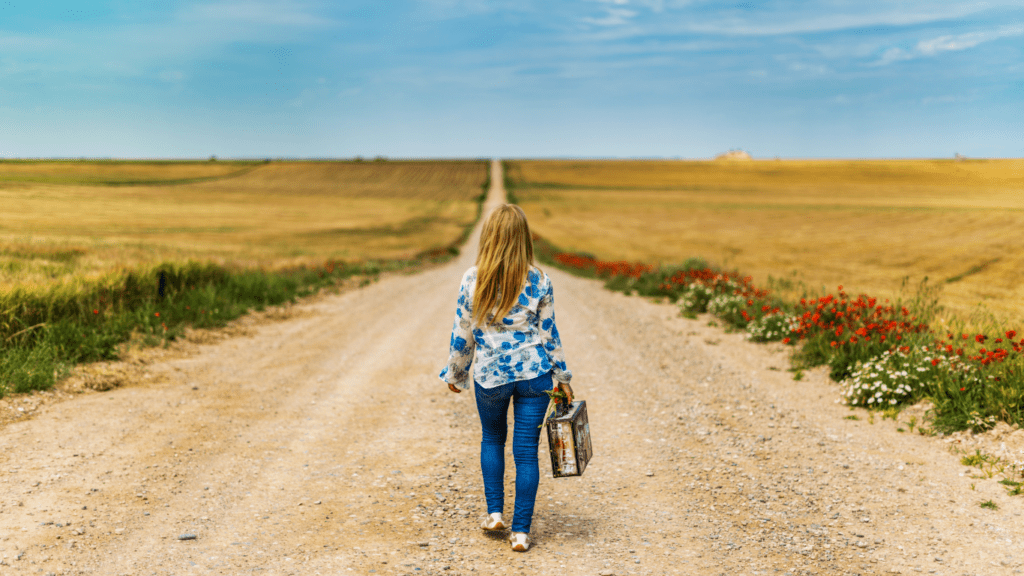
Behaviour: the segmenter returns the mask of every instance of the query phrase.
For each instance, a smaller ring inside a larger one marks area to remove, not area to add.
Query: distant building
[[[747,152],[740,149],[734,149],[724,153],[720,154],[714,158],[717,160],[752,160],[751,155]]]

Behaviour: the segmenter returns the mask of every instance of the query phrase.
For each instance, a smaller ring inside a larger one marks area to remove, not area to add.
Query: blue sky
[[[691,0],[384,0],[364,1],[246,0],[141,2],[130,0],[77,2],[0,0],[0,157],[375,157],[707,157],[737,147],[760,157],[880,157],[1024,157],[1024,1],[981,1],[853,0],[730,2]]]

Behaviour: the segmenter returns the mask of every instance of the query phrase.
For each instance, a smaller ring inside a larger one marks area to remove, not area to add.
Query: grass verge
[[[406,269],[425,262],[445,260],[449,252],[415,260],[361,263],[327,262],[322,266],[278,271],[235,269],[212,263],[168,263],[79,286],[59,285],[43,290],[18,289],[0,297],[0,395],[49,389],[76,364],[118,358],[125,342],[136,338],[144,345],[158,345],[180,337],[186,327],[203,328],[220,327],[250,311],[290,302],[333,286],[341,280],[357,275],[373,277],[384,271]]]

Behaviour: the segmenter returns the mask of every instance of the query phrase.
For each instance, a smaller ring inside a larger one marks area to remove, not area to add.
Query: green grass
[[[46,290],[17,290],[0,296],[0,395],[48,389],[75,364],[119,358],[124,343],[136,336],[149,345],[177,339],[187,326],[198,328],[218,327],[250,311],[294,301],[354,275],[375,276],[384,270],[405,268],[413,262],[392,261],[380,263],[347,264],[330,262],[319,268],[306,267],[274,272],[261,270],[231,269],[211,263],[165,263],[146,270],[131,271],[119,277],[84,286],[54,286]]]

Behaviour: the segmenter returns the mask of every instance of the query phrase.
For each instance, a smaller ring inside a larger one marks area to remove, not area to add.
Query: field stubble
[[[925,278],[942,287],[941,303],[960,318],[995,316],[1002,322],[1019,323],[1023,318],[1020,303],[1024,297],[1024,254],[1019,249],[1020,230],[1024,229],[1024,160],[868,160],[860,161],[764,161],[742,162],[636,161],[525,161],[508,163],[508,178],[535,231],[565,250],[591,253],[604,260],[625,260],[672,264],[697,256],[753,276],[756,282],[789,296],[833,290],[842,283],[850,293],[864,292],[895,298],[906,276],[916,283]]]
[[[489,181],[486,162],[313,162],[235,163],[225,171],[220,163],[2,162],[0,174],[0,395],[48,388],[75,363],[115,359],[124,352],[123,343],[137,340],[145,346],[174,341],[188,327],[216,327],[251,310],[284,303],[360,277],[371,278],[383,271],[404,269],[450,257],[475,220],[482,201],[481,186]]]
[[[100,277],[112,271],[166,261],[198,260],[249,267],[279,268],[335,260],[407,258],[424,251],[452,245],[475,219],[481,186],[488,179],[486,162],[284,162],[258,163],[194,162],[1,162],[0,167],[0,204],[4,220],[0,224],[0,287],[35,286]]]

